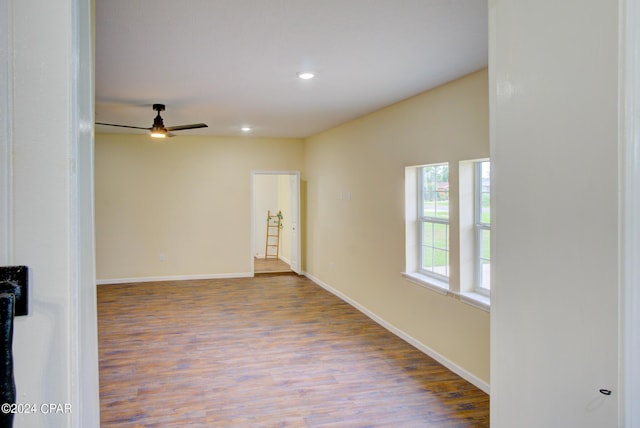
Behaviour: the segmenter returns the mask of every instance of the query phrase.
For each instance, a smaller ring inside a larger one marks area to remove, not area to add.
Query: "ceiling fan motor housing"
[[[153,109],[158,112],[158,113],[154,119],[154,122],[152,128],[152,132],[162,132],[166,133],[166,129],[165,129],[162,117],[160,116],[160,112],[165,110],[165,105],[163,104],[154,104]]]

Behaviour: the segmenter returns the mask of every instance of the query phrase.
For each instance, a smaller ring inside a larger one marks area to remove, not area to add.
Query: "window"
[[[405,270],[402,274],[408,281],[441,294],[450,296],[483,310],[490,311],[490,242],[491,236],[490,191],[490,159],[471,159],[456,162],[411,166],[405,167]]]
[[[475,226],[475,291],[482,294],[488,295],[490,290],[490,231],[491,227],[490,212],[490,161],[487,160],[475,162],[475,189],[474,193],[475,199],[474,220]]]
[[[418,268],[419,272],[448,282],[449,272],[449,168],[447,164],[420,166],[418,176],[418,208],[420,263]]]

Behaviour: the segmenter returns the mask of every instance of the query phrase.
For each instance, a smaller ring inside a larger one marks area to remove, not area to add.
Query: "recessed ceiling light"
[[[241,131],[245,132],[249,132],[251,131],[251,127],[247,126],[243,126],[241,129]]]
[[[297,74],[300,79],[307,80],[311,79],[315,77],[315,74],[311,72],[301,72]]]

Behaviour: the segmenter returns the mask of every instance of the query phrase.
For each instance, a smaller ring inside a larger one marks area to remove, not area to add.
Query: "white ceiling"
[[[245,124],[253,127],[252,135],[275,137],[307,137],[487,66],[487,0],[96,0],[96,121],[146,127],[151,127],[155,113],[150,105],[163,102],[168,108],[162,115],[167,126],[206,122],[210,128],[175,132],[183,135],[241,135],[240,127]],[[96,132],[145,132],[97,125]],[[297,79],[297,72],[314,71],[318,77],[308,82]]]

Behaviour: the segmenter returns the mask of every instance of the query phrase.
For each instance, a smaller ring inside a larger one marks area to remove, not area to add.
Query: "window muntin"
[[[418,214],[420,242],[420,264],[418,270],[422,273],[447,281],[449,276],[449,168],[447,163],[420,167],[418,176],[419,182],[419,201]]]
[[[476,239],[475,258],[476,282],[475,287],[476,291],[482,294],[488,295],[490,291],[490,243],[491,235],[490,231],[491,227],[490,204],[490,160],[480,161],[475,163],[475,206],[474,210],[475,220],[475,235]]]

